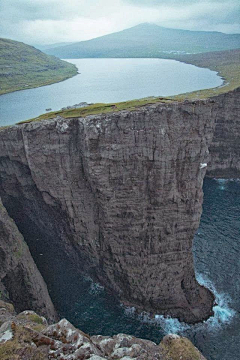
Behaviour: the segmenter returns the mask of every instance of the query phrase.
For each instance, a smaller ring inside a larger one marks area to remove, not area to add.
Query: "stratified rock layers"
[[[14,302],[15,306],[18,311],[24,310],[27,308],[31,308],[38,309],[42,315],[46,315],[48,319],[53,321],[57,319],[57,315],[48,293],[46,285],[35,264],[32,258],[28,248],[23,238],[14,222],[8,215],[0,199],[0,291],[1,297],[7,296],[10,300]]]
[[[222,178],[240,178],[240,87],[234,91],[227,93],[215,98],[216,102],[217,116],[216,115],[214,137],[209,149],[211,157],[211,160],[208,167],[207,175]]]
[[[211,314],[213,295],[195,281],[192,252],[192,241],[199,224],[202,208],[202,185],[208,159],[208,148],[212,139],[217,108],[213,101],[201,101],[151,105],[132,112],[126,111],[105,115],[74,119],[56,119],[10,127],[0,132],[0,194],[9,213],[16,222],[24,237],[29,238],[31,231],[37,232],[40,241],[53,241],[65,248],[65,252],[108,288],[118,295],[125,303],[149,311],[170,315],[189,322],[201,321]]]

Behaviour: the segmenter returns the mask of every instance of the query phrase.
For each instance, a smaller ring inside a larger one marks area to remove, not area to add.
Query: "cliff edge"
[[[199,225],[202,208],[202,185],[209,157],[209,147],[212,141],[218,106],[215,100],[158,103],[142,107],[135,110],[76,118],[65,119],[60,117],[50,120],[32,122],[3,129],[0,133],[0,194],[9,214],[13,219],[29,245],[33,235],[46,244],[50,242],[63,247],[66,255],[73,259],[77,270],[87,272],[120,298],[126,304],[148,311],[172,316],[187,322],[197,322],[208,318],[212,313],[213,295],[206,289],[198,284],[195,278],[192,251],[193,236]]]

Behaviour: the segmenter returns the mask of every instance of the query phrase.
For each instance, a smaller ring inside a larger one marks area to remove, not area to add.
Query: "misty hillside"
[[[0,94],[8,93],[13,91],[41,86],[64,80],[78,73],[75,65],[69,63],[61,60],[53,56],[49,56],[33,47],[21,42],[0,38]]]
[[[122,31],[90,40],[74,43],[68,45],[45,49],[45,52],[62,58],[78,58],[117,57],[174,57],[174,55],[184,53],[197,53],[233,49],[240,48],[240,34],[226,34],[218,32],[190,31],[164,28],[157,25],[145,23]]]

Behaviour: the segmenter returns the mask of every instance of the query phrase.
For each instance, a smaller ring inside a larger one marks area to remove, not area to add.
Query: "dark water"
[[[239,360],[240,342],[240,232],[240,181],[213,180],[205,179],[204,184],[204,204],[201,224],[194,241],[194,251],[196,270],[199,281],[214,291],[218,305],[214,307],[215,315],[204,323],[192,326],[182,323],[175,319],[165,319],[157,314],[155,320],[150,321],[147,315],[138,316],[134,314],[134,309],[126,309],[105,292],[103,288],[86,278],[79,278],[76,274],[74,267],[67,263],[65,257],[54,247],[42,248],[40,243],[33,250],[35,259],[44,276],[47,280],[51,295],[60,314],[70,320],[73,324],[89,334],[96,334],[111,335],[121,332],[132,334],[139,337],[150,339],[158,343],[166,333],[176,333],[188,336],[209,360]]]
[[[203,89],[219,86],[222,84],[222,79],[214,72],[204,68],[199,68],[195,66],[178,62],[173,60],[157,59],[73,59],[69,62],[76,64],[81,74],[62,82],[34,89],[30,89],[7,94],[0,96],[0,126],[8,125],[35,117],[46,112],[46,109],[58,110],[66,106],[82,102],[94,103],[99,102],[109,103],[135,99],[151,96],[168,96]]]

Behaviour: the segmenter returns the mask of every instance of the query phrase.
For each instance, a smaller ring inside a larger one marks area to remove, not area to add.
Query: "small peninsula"
[[[71,77],[77,74],[77,69],[74,65],[59,59],[53,56],[47,55],[33,47],[26,44],[8,39],[0,38],[0,95],[11,92],[26,89],[38,87],[62,81]]]

